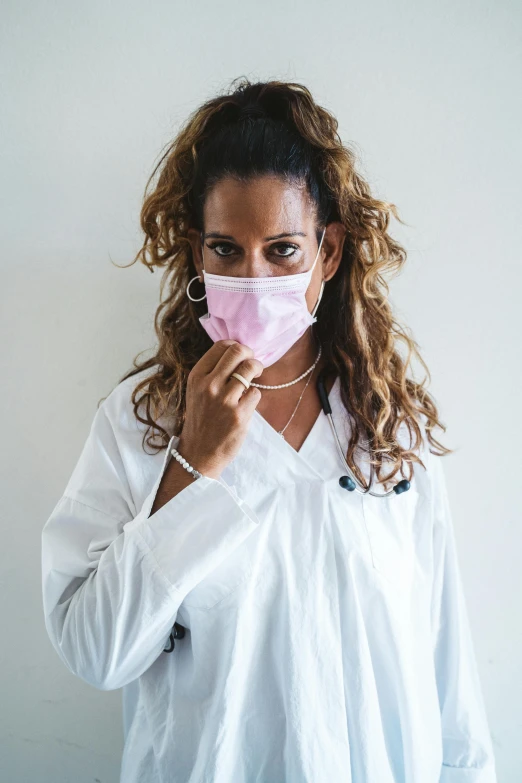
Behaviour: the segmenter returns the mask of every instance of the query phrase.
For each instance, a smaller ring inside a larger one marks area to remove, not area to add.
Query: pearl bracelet
[[[190,473],[197,479],[198,479],[204,476],[189,464],[173,446],[170,452],[176,460]]]

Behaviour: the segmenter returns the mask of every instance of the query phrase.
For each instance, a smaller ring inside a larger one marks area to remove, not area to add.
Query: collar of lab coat
[[[332,480],[336,481],[346,472],[337,449],[326,413],[322,409],[298,452],[255,410],[249,425],[249,429],[240,449],[233,460],[229,463],[222,474],[225,481],[235,486],[238,492],[243,488],[242,477],[247,475],[249,492],[256,489],[256,483],[260,491],[266,492],[267,485],[272,485],[274,489],[278,487],[313,481],[322,482]],[[350,420],[340,398],[340,377],[337,376],[329,395],[333,418],[342,447],[346,452],[350,429]]]

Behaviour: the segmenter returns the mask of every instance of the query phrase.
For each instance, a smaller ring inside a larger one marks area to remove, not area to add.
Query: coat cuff
[[[260,521],[253,509],[238,496],[234,489],[221,478],[217,479],[205,476],[194,480],[153,514],[149,516],[163,475],[171,458],[170,450],[180,439],[173,436],[167,448],[161,471],[139,514],[132,520],[125,524],[123,530],[133,535],[138,534],[154,557],[157,564],[171,585],[182,595],[186,595],[232,551],[258,527]]]

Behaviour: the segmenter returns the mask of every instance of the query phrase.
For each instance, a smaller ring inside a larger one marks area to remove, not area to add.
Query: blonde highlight
[[[250,105],[254,97],[260,107],[274,100],[285,106],[292,127],[313,152],[336,219],[342,222],[347,231],[343,259],[335,275],[326,285],[315,325],[331,372],[340,375],[342,400],[355,425],[351,433],[346,460],[362,484],[366,482],[354,456],[364,434],[378,481],[387,487],[398,473],[411,481],[414,463],[424,464],[418,453],[423,439],[421,421],[433,454],[440,456],[453,452],[433,437],[433,428],[447,429],[440,421],[435,401],[426,389],[432,378],[410,330],[395,319],[388,299],[389,287],[384,275],[398,274],[406,262],[406,250],[388,233],[392,216],[403,224],[394,204],[373,197],[369,186],[357,170],[356,154],[339,138],[337,118],[314,101],[308,89],[299,83],[274,81],[253,84],[243,77],[232,91],[207,101],[191,115],[174,140],[168,144],[147,182],[139,219],[146,239],[132,262],[141,261],[148,269],[163,268],[160,299],[153,323],[159,343],[151,359],[134,359],[132,368],[119,382],[146,370],[152,370],[133,388],[132,403],[136,419],[147,426],[143,443],[157,450],[165,449],[172,435],[180,435],[185,419],[185,393],[188,374],[212,343],[197,319],[205,312],[205,306],[187,299],[186,284],[197,274],[187,233],[195,221],[193,187],[202,147],[223,121],[232,122],[230,113]],[[426,373],[421,383],[412,379],[413,361],[418,361]],[[167,432],[157,421],[166,414],[173,419],[173,431]],[[405,426],[411,438],[408,446],[401,444],[398,431]],[[391,470],[385,477],[381,475],[386,462]],[[404,472],[404,464],[410,465],[407,476]]]

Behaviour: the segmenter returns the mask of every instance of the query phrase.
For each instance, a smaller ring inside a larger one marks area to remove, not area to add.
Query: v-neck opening
[[[319,472],[305,457],[305,451],[312,440],[326,415],[322,407],[299,450],[297,450],[282,436],[278,432],[255,408],[254,411],[254,416],[260,420],[263,427],[269,432],[271,436],[277,438],[283,448],[289,449],[296,459],[298,459],[305,463],[313,472],[320,476]],[[340,377],[338,374],[327,396],[330,402],[333,394],[340,382]]]

